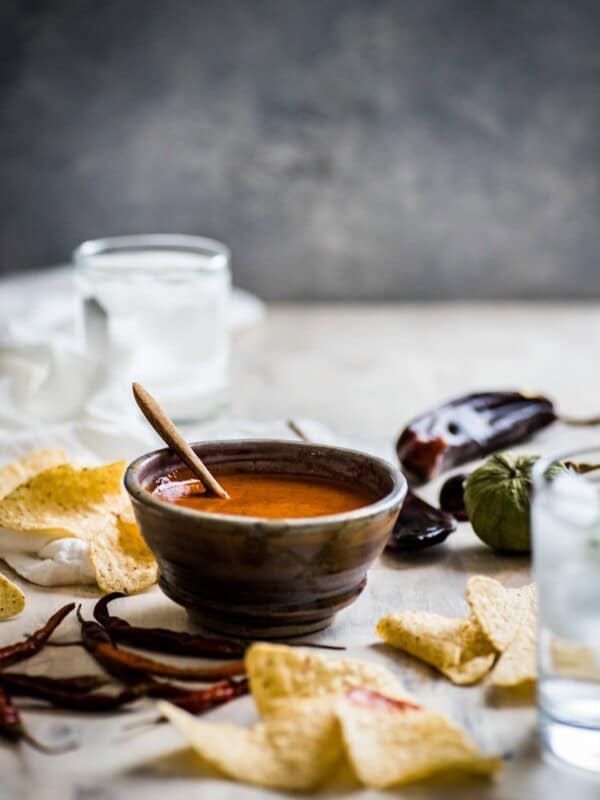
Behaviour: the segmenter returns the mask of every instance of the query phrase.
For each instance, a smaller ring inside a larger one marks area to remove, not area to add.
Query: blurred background
[[[232,247],[235,282],[267,299],[339,300],[457,298],[587,297],[600,294],[600,181],[600,4],[594,1],[534,0],[528,2],[465,0],[130,0],[99,2],[88,0],[4,0],[1,7],[0,126],[0,274],[16,273],[66,261],[79,240],[106,235],[157,231],[205,234],[223,240]]]

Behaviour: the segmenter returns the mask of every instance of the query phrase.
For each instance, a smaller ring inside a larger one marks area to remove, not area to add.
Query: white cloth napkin
[[[128,392],[123,391],[123,364],[109,366],[82,352],[76,341],[74,319],[75,303],[68,269],[63,268],[0,283],[0,465],[42,448],[61,447],[73,463],[91,464],[132,458],[163,445],[137,411]],[[21,576],[40,585],[51,586],[94,582],[86,544],[75,539],[49,540],[35,536],[22,536],[0,529],[0,556]],[[284,421],[261,423],[242,420],[222,419],[212,423],[182,427],[189,441],[243,438],[297,438]],[[393,459],[390,443],[344,440],[313,420],[298,420],[301,430],[312,441],[352,447]],[[231,326],[234,331],[254,324],[264,315],[264,307],[258,299],[244,292],[233,290]]]
[[[61,447],[75,463],[90,464],[123,459],[130,460],[144,451],[160,446],[160,442],[142,419],[123,386],[126,367],[124,360],[108,365],[83,352],[77,340],[75,318],[76,304],[70,268],[60,268],[0,282],[0,465],[44,447]],[[23,577],[46,586],[93,581],[85,544],[71,539],[47,542],[44,538],[19,536],[0,530],[0,555]],[[256,323],[265,314],[262,302],[248,293],[234,289],[231,306],[231,327],[234,332]]]

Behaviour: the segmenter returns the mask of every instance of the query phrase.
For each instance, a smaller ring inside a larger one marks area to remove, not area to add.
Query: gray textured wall
[[[88,0],[3,1],[1,5],[0,128],[0,272],[37,267],[64,259],[78,240],[105,234],[148,231],[200,232],[224,239],[234,249],[236,282],[269,298],[320,298],[539,297],[600,295],[600,134],[600,2],[443,0],[130,0],[95,2]]]

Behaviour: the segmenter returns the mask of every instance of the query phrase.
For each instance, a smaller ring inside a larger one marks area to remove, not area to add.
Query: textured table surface
[[[586,414],[599,411],[598,344],[600,340],[600,305],[403,305],[402,306],[274,306],[263,324],[238,336],[234,345],[232,413],[254,420],[308,416],[326,423],[342,435],[380,441],[391,440],[410,416],[466,390],[517,386],[541,390],[553,396],[566,414]],[[529,579],[527,559],[499,557],[480,544],[466,523],[444,546],[403,558],[384,555],[371,571],[365,592],[353,606],[341,613],[321,640],[346,644],[349,654],[386,664],[425,704],[444,711],[466,727],[486,752],[510,754],[503,774],[493,782],[427,783],[404,788],[395,794],[408,798],[476,798],[480,800],[553,800],[569,793],[580,800],[600,796],[600,779],[543,761],[538,752],[532,698],[499,697],[484,686],[454,687],[427,667],[378,643],[373,630],[379,616],[396,609],[427,609],[454,616],[465,612],[464,587],[470,574],[488,574],[516,587]],[[27,714],[27,720],[40,737],[78,736],[84,746],[74,754],[48,758],[25,748],[0,747],[0,797],[94,800],[156,800],[166,794],[175,800],[201,797],[216,800],[287,796],[218,779],[200,777],[191,759],[180,753],[183,741],[169,726],[135,727],[135,722],[153,717],[150,705],[132,713],[91,718],[65,714]],[[45,590],[26,585],[28,605],[22,617],[1,625],[0,645],[34,628],[58,605],[75,596],[88,614],[96,594],[89,589]],[[187,625],[185,613],[155,590],[127,600],[128,618],[178,626]],[[51,673],[93,669],[91,659],[77,648],[47,650],[26,665],[29,671]],[[540,435],[526,450],[543,452],[600,440],[600,431],[567,428],[557,425]],[[253,720],[252,702],[247,698],[214,713],[218,719]],[[352,787],[335,788],[327,795],[359,799],[391,796]],[[440,481],[425,488],[424,495],[435,499]],[[65,640],[75,633],[73,620],[60,631]]]

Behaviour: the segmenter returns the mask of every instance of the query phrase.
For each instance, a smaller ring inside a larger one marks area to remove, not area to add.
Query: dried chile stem
[[[56,746],[52,746],[44,744],[35,739],[27,730],[23,723],[19,712],[13,702],[11,697],[2,686],[0,689],[0,737],[12,742],[24,741],[36,749],[46,754],[60,754],[72,749],[74,745]]]
[[[569,416],[561,415],[558,418],[559,421],[569,426],[579,426],[583,427],[588,426],[595,426],[600,425],[600,416],[591,417],[587,418],[574,418]]]
[[[78,615],[81,625],[83,645],[106,671],[127,683],[138,681],[149,675],[168,677],[184,681],[201,681],[210,682],[225,678],[245,674],[245,666],[243,661],[232,662],[227,664],[208,668],[184,668],[150,659],[119,648],[113,644],[108,633],[96,622],[84,620],[78,607]]]
[[[96,604],[93,612],[95,618],[105,629],[113,640],[124,642],[143,649],[149,649],[161,652],[186,656],[196,656],[212,658],[242,658],[245,649],[244,645],[235,640],[209,637],[157,628],[134,626],[123,619],[109,614],[108,605],[112,600],[127,596],[119,592],[114,592],[101,598]]]
[[[4,668],[31,657],[40,651],[44,646],[51,635],[65,618],[75,607],[75,603],[71,603],[64,606],[52,615],[45,625],[23,641],[0,648],[0,668]]]

